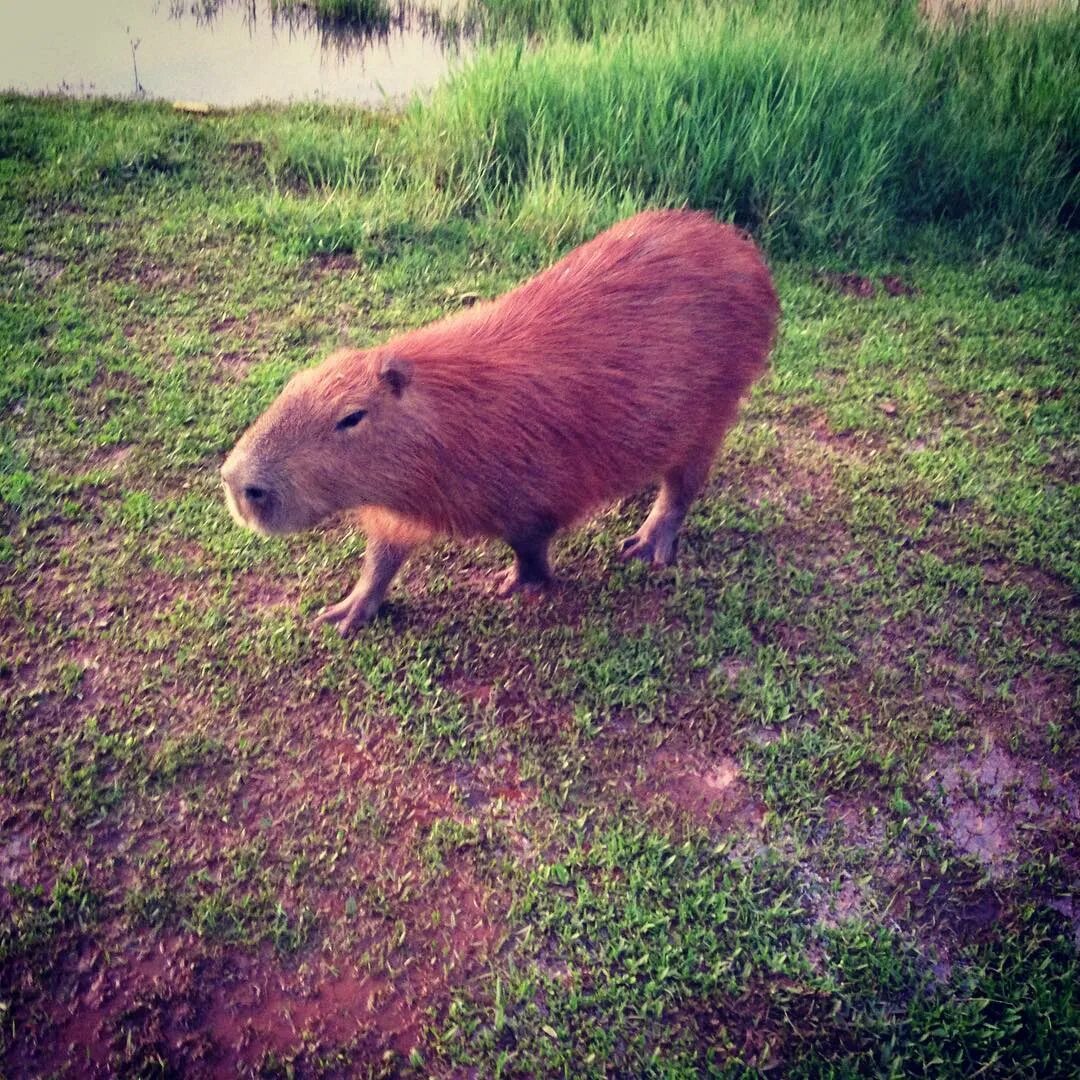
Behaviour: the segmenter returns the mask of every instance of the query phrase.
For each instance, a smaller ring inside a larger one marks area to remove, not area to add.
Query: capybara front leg
[[[501,577],[497,595],[506,598],[522,590],[537,591],[550,584],[552,577],[548,560],[548,547],[555,530],[554,526],[544,522],[525,533],[508,541],[515,555],[514,565]]]
[[[639,558],[650,562],[657,567],[670,566],[677,555],[679,530],[690,506],[704,484],[711,464],[712,450],[700,454],[666,474],[648,517],[636,533],[622,542],[620,556],[624,560]]]
[[[358,627],[371,621],[379,610],[389,586],[397,572],[412,550],[412,545],[369,539],[361,578],[351,592],[342,601],[323,610],[314,621],[316,626],[328,623],[336,625],[341,635],[346,636]]]

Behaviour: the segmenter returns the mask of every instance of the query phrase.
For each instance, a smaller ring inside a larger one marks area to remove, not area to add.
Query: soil
[[[985,751],[955,757],[939,753],[927,777],[928,783],[940,786],[944,801],[943,830],[957,847],[983,864],[991,877],[1001,878],[1029,844],[1037,841],[1038,835],[1051,833],[1080,817],[1080,790],[1073,778],[1057,775],[1051,767],[1019,759],[1000,746],[990,745]],[[1079,860],[1075,852],[1061,854],[1075,866]]]
[[[748,790],[736,760],[723,754],[707,758],[698,750],[663,747],[649,757],[640,771],[644,775],[634,784],[633,793],[637,800],[647,805],[670,805],[694,822],[719,833],[733,831],[756,832],[763,825],[765,805]]]

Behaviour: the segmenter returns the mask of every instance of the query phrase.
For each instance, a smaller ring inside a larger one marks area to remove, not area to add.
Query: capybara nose
[[[223,485],[239,503],[255,510],[265,508],[271,500],[271,490],[261,482],[261,477],[251,475],[244,462],[228,460],[221,468],[220,473]]]

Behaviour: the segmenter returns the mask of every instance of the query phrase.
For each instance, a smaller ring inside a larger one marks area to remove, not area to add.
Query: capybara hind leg
[[[658,567],[671,565],[677,555],[679,530],[691,504],[703,486],[708,475],[713,452],[709,450],[701,453],[666,474],[648,517],[636,533],[622,542],[620,554],[621,559],[641,558]]]
[[[325,609],[315,619],[316,626],[326,623],[335,624],[342,635],[346,636],[358,627],[371,621],[378,612],[390,583],[412,550],[412,545],[391,543],[370,538],[361,577],[354,589],[340,602]]]
[[[515,563],[501,578],[497,592],[500,597],[508,597],[520,591],[538,591],[548,585],[552,579],[548,558],[548,546],[555,529],[545,523],[522,537],[508,540],[515,554]]]

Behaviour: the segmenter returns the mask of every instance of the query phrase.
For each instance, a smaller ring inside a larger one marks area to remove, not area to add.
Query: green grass
[[[880,5],[822,5],[793,2],[764,5],[626,5],[639,16],[615,24],[576,20],[567,11],[607,12],[607,5],[543,5],[550,40],[536,50],[511,40],[471,62],[427,105],[414,107],[408,126],[425,166],[469,203],[498,203],[529,217],[568,218],[581,234],[620,214],[627,203],[685,203],[714,210],[762,233],[774,250],[902,249],[911,222],[962,221],[974,240],[1037,231],[1076,214],[1076,146],[1080,140],[1080,77],[1074,58],[1080,45],[1080,23],[1074,5],[1039,20],[974,20],[948,30],[933,29],[909,15],[877,13]]]
[[[599,195],[578,171],[572,192],[561,181],[580,149],[567,128],[551,185],[531,171],[541,157],[487,157],[439,130],[483,83],[497,112],[460,113],[479,132],[507,101],[534,101],[515,72],[551,72],[550,94],[593,92],[554,60],[587,57],[602,99],[632,43],[661,76],[682,18],[645,5],[573,31],[540,21],[553,40],[538,49],[487,52],[424,111],[393,115],[304,107],[193,118],[156,106],[0,98],[0,1072],[85,1076],[85,1054],[103,1071],[150,1076],[204,1057],[210,1067],[282,1075],[593,1075],[1066,1076],[1079,1068],[1077,917],[1080,518],[1077,499],[1079,254],[1075,236],[1031,209],[1050,187],[995,197],[1008,148],[967,209],[937,213],[918,201],[869,205],[868,234],[837,236],[828,217],[856,188],[785,179],[804,210],[761,224],[785,310],[781,342],[687,527],[678,568],[656,576],[613,555],[647,508],[646,496],[612,508],[555,546],[559,589],[539,602],[497,603],[487,585],[507,559],[497,546],[438,544],[410,564],[380,619],[349,643],[310,629],[314,611],[352,586],[364,541],[343,526],[265,542],[231,526],[215,471],[239,433],[294,372],[342,341],[364,345],[510,287],[615,214],[672,197],[655,178]],[[915,31],[898,16],[879,26],[855,8],[851,35],[804,56],[862,56],[879,34],[887,63],[905,62]],[[986,88],[1009,73],[979,69],[979,36],[945,42],[924,63]],[[1072,121],[1063,78],[1058,109],[1025,97],[1032,143]],[[765,8],[731,12],[734,51],[767,32]],[[630,126],[642,162],[669,134]],[[612,50],[584,41],[621,25],[633,33]],[[584,108],[572,130],[598,138],[606,123]],[[541,21],[580,8],[513,8]],[[682,52],[707,56],[704,30]],[[493,124],[499,148],[520,136]]]
[[[1076,1048],[1052,1029],[1058,1021],[1075,1031],[1080,1015],[1074,978],[1076,958],[1053,924],[1026,910],[1001,940],[961,948],[947,985],[933,977],[917,937],[855,919],[825,930],[809,925],[798,882],[776,855],[736,860],[703,844],[677,844],[652,834],[617,827],[590,833],[587,844],[569,844],[563,861],[544,868],[530,880],[517,915],[535,931],[525,947],[495,982],[492,1001],[482,1008],[457,999],[438,1045],[449,1061],[500,1074],[603,1076],[613,1071],[656,1076],[743,1076],[778,1068],[794,1076],[966,1075],[981,1069],[1000,1075],[1069,1075],[1080,1063]]]

